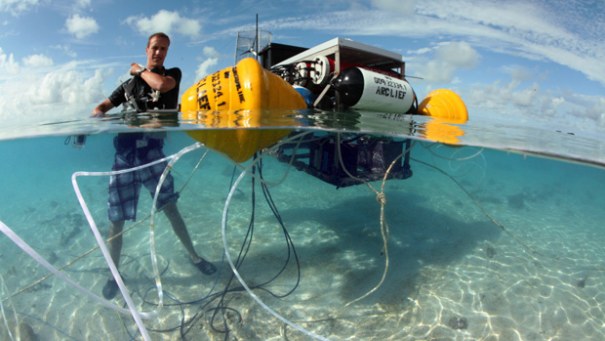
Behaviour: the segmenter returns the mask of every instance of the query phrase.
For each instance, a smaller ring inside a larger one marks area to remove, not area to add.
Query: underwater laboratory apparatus
[[[262,157],[257,158],[257,152],[263,150],[279,160],[338,188],[365,183],[375,194],[380,207],[380,230],[382,238],[385,265],[382,277],[372,289],[346,305],[359,301],[376,291],[383,283],[389,268],[388,241],[388,226],[386,222],[384,184],[387,179],[405,179],[411,177],[410,158],[412,143],[410,138],[397,138],[360,131],[355,124],[339,126],[327,121],[325,126],[304,122],[316,113],[323,118],[333,116],[354,122],[361,112],[379,118],[382,114],[404,123],[399,129],[408,129],[411,137],[415,128],[412,117],[417,114],[431,117],[432,121],[423,126],[425,138],[439,142],[457,143],[457,127],[448,125],[465,123],[468,118],[466,106],[460,97],[451,90],[439,89],[432,92],[419,104],[415,93],[405,77],[405,64],[401,55],[347,39],[336,38],[309,49],[287,45],[270,43],[258,52],[254,48],[244,49],[254,56],[241,59],[235,65],[216,72],[202,79],[185,91],[181,99],[181,113],[183,120],[211,129],[189,130],[188,134],[206,147],[222,153],[238,164],[254,158],[250,165],[254,173],[254,166]],[[229,255],[225,253],[233,273],[252,298],[269,313],[286,324],[315,339],[326,339],[288,320],[270,308],[249,289],[233,264]],[[222,233],[226,251],[227,211],[234,191],[247,171],[243,171],[232,185],[223,214]],[[273,203],[268,200],[278,222],[283,223]],[[382,185],[379,190],[369,183],[380,179]]]
[[[235,65],[216,72],[202,79],[185,91],[181,99],[182,118],[211,129],[190,130],[186,133],[199,142],[159,161],[170,161],[161,178],[169,172],[173,164],[184,154],[204,146],[225,154],[237,164],[247,161],[264,148],[276,146],[275,155],[280,161],[290,163],[296,168],[337,187],[344,187],[379,180],[409,178],[412,174],[410,163],[411,141],[407,138],[393,138],[363,133],[345,127],[341,130],[311,129],[303,134],[294,132],[299,127],[305,127],[296,115],[287,116],[288,121],[273,127],[269,120],[264,119],[268,111],[310,111],[331,112],[353,117],[360,111],[401,115],[425,115],[455,123],[464,123],[468,117],[466,108],[460,97],[450,90],[440,89],[431,93],[419,104],[414,91],[405,77],[405,65],[401,55],[346,39],[336,38],[309,49],[289,45],[270,43],[256,54],[260,62],[254,58],[244,58]],[[74,190],[100,249],[117,281],[126,303],[126,307],[118,307],[82,286],[47,261],[0,220],[0,231],[51,273],[93,301],[133,318],[143,338],[151,339],[142,320],[156,317],[164,301],[155,250],[153,217],[156,211],[156,196],[152,205],[150,229],[150,249],[158,297],[158,309],[142,312],[132,300],[80,191],[77,178],[81,176],[108,176],[117,172],[129,172],[135,169],[107,172],[76,172],[71,176]],[[225,205],[222,222],[223,245],[226,251],[227,208],[239,181],[247,174],[243,171],[232,187]],[[308,332],[282,317],[258,300],[259,304],[285,323],[317,339],[323,338]],[[224,252],[234,274],[253,298],[257,299],[238,274],[228,252]],[[289,249],[295,250],[286,232]],[[228,291],[227,287],[220,295],[212,296],[222,298]],[[385,242],[385,258],[388,263],[388,254]],[[76,146],[84,142],[79,139]]]
[[[399,54],[343,38],[335,38],[308,49],[284,44],[269,43],[257,53],[253,53],[260,62],[250,57],[240,60],[236,66],[224,69],[202,79],[182,94],[181,109],[184,119],[214,127],[259,127],[266,110],[313,110],[338,113],[353,118],[361,112],[387,113],[398,116],[420,114],[435,117],[453,123],[464,123],[468,117],[467,109],[459,96],[450,90],[440,89],[432,92],[419,104],[415,93],[405,77],[405,63]],[[298,169],[338,187],[343,187],[381,179],[405,179],[413,175],[409,163],[411,144],[410,139],[396,139],[368,134],[316,131],[298,139],[282,141],[276,154],[280,161],[290,163]],[[293,133],[292,129],[260,130],[245,130],[191,131],[190,135],[210,148],[223,152],[236,162],[246,161],[257,151],[271,145]],[[291,126],[300,126],[293,121]]]
[[[350,111],[349,115],[355,115],[354,110],[363,110],[405,114],[416,111],[416,95],[404,76],[405,64],[402,59],[401,55],[345,39],[336,38],[307,50],[291,55],[300,48],[279,44],[271,44],[260,52],[264,65],[292,85],[304,96],[306,102],[311,108],[328,111]],[[279,161],[288,162],[293,158],[293,164],[296,168],[334,185],[341,187],[382,179],[392,163],[391,168],[387,175],[388,178],[405,179],[413,175],[409,164],[411,144],[409,139],[399,140],[362,134],[346,135],[331,133],[317,133],[305,137],[305,140],[281,145],[277,155]]]

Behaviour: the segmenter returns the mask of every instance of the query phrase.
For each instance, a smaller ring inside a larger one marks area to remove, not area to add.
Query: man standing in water
[[[151,109],[177,109],[181,72],[179,68],[164,69],[164,63],[170,43],[169,37],[163,33],[155,33],[149,37],[146,49],[147,66],[131,63],[130,73],[133,77],[119,86],[109,97],[93,109],[92,116],[103,117],[107,111],[122,104],[127,108],[141,112]],[[122,246],[122,231],[126,220],[135,220],[139,193],[142,183],[148,189],[153,197],[161,175],[166,167],[167,161],[135,171],[111,176],[109,186],[108,214],[110,222],[109,243],[110,255],[118,267]],[[165,133],[120,133],[113,139],[116,150],[113,170],[127,169],[150,163],[164,157],[163,148]],[[165,213],[171,224],[174,231],[186,249],[194,265],[204,274],[211,275],[216,271],[216,266],[197,255],[183,219],[176,205],[178,194],[174,192],[173,178],[169,173],[160,189],[156,206]],[[109,278],[103,289],[103,296],[108,299],[115,297],[118,287],[114,279]]]

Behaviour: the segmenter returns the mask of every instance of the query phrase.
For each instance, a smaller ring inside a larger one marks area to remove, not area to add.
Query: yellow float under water
[[[303,98],[293,87],[280,77],[263,68],[255,59],[247,58],[240,61],[236,66],[223,69],[204,78],[185,91],[181,99],[181,111],[184,119],[201,125],[212,130],[199,130],[187,131],[190,136],[203,143],[208,147],[223,153],[236,162],[244,162],[254,155],[254,153],[275,143],[290,133],[289,129],[252,129],[262,127],[263,117],[268,111],[283,111],[303,109],[308,108]]]

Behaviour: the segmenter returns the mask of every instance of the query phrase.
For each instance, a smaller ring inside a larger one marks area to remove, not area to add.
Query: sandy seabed
[[[267,156],[262,170],[280,219],[274,216],[257,181],[253,194],[250,175],[242,181],[231,197],[226,234],[229,254],[235,261],[243,248],[246,256],[238,270],[260,300],[295,326],[274,317],[250,297],[233,275],[224,254],[221,219],[233,178],[233,165],[221,156],[211,152],[188,180],[202,152],[190,153],[178,162],[173,171],[178,188],[184,186],[178,204],[199,253],[216,264],[220,271],[207,277],[193,267],[162,213],[155,216],[155,241],[165,305],[160,308],[150,257],[150,197],[142,192],[138,222],[127,224],[120,270],[139,311],[157,311],[159,315],[144,322],[153,340],[243,340],[306,340],[311,337],[298,329],[332,340],[605,340],[605,300],[604,231],[600,228],[604,217],[605,194],[599,186],[605,179],[602,169],[496,151],[417,144],[412,153],[413,178],[386,182],[385,220],[388,227],[388,249],[384,248],[380,219],[380,207],[375,194],[366,184],[338,189]],[[0,218],[48,261],[82,286],[99,296],[109,272],[71,187],[69,176],[76,170],[109,170],[111,152],[102,147],[108,137],[90,138],[88,148],[107,159],[91,161],[81,152],[58,150],[51,160],[66,159],[55,167],[44,161],[13,161],[16,168],[4,177],[6,192],[13,200],[3,203]],[[19,333],[43,340],[121,340],[141,338],[132,317],[101,306],[50,274],[3,236],[0,240],[2,313],[0,340]],[[106,209],[107,177],[86,177],[79,180],[83,195],[103,236],[107,233]],[[357,301],[380,282],[387,258],[389,264],[383,284],[366,297]],[[178,150],[185,140],[176,136],[170,150]],[[34,175],[42,169],[49,173],[44,182]],[[252,225],[253,233],[249,247],[244,243]],[[279,220],[287,230],[296,251],[290,245]],[[112,302],[125,307],[120,294]],[[373,188],[380,190],[380,182],[373,182]],[[254,224],[249,224],[254,207]]]

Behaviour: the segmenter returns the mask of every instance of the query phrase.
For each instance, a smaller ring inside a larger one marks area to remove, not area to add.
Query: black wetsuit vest
[[[135,76],[121,84],[108,98],[115,107],[124,104],[124,110],[129,111],[144,112],[148,110],[159,109],[178,109],[178,104],[179,86],[182,74],[179,68],[163,69],[153,69],[150,71],[160,74],[172,77],[176,82],[176,86],[171,90],[165,93],[160,94],[159,91],[154,91],[140,76]]]

